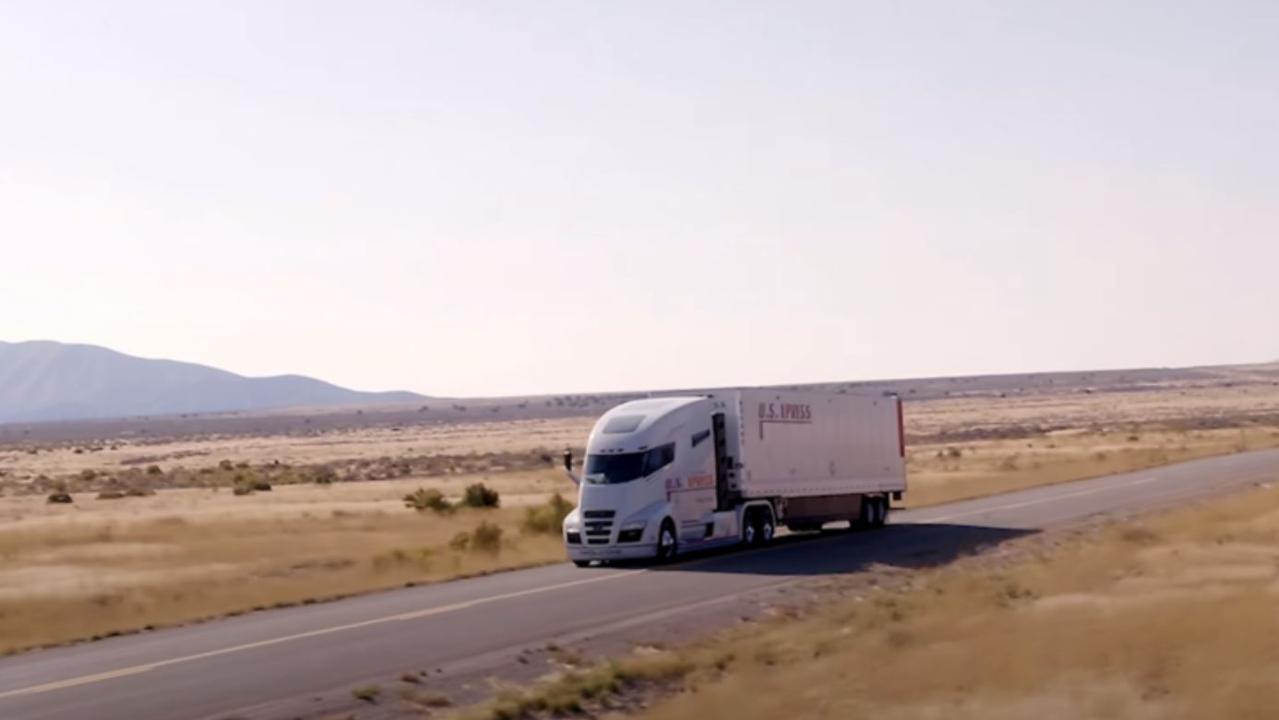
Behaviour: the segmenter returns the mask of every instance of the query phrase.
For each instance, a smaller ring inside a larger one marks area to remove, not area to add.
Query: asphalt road
[[[1279,479],[1279,451],[1262,451],[1035,489],[894,514],[892,525],[879,531],[784,539],[768,549],[695,557],[664,568],[576,568],[566,564],[357,597],[343,601],[256,613],[229,619],[38,652],[0,659],[0,717],[4,720],[162,720],[262,716],[264,708],[283,708],[290,702],[417,667],[481,668],[522,649],[581,633],[607,634],[638,626],[676,622],[681,614],[808,577],[852,572],[872,564],[918,567],[942,564],[963,553],[1027,533],[1068,524],[1099,513],[1142,511]]]

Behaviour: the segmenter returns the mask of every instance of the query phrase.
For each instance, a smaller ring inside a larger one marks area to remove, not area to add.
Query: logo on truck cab
[[[759,434],[760,440],[764,440],[764,425],[769,423],[778,424],[812,424],[812,414],[811,405],[804,403],[768,403],[760,402],[759,407]]]

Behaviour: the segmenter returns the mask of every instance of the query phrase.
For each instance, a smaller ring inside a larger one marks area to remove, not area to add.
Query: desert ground
[[[1278,656],[1279,614],[1279,479],[1250,491],[1140,518],[1100,521],[1072,530],[1027,537],[935,569],[911,572],[886,567],[831,580],[801,597],[775,605],[767,617],[680,647],[642,646],[629,656],[596,664],[575,659],[535,684],[501,690],[495,699],[455,714],[468,720],[552,717],[563,715],[661,720],[774,718],[796,714],[816,718],[889,718],[893,720],[1062,718],[1206,720],[1273,717],[1279,694],[1273,675]],[[404,695],[411,709],[415,694]]]
[[[568,507],[553,500],[556,493],[572,499],[572,488],[557,464],[565,446],[580,450],[594,418],[605,408],[589,403],[576,415],[562,416],[566,406],[552,404],[549,417],[427,419],[385,422],[364,414],[352,426],[263,433],[165,434],[166,420],[145,434],[76,436],[31,427],[0,449],[0,652],[28,648],[241,612],[563,559],[555,521]],[[1085,374],[1049,382],[1039,375],[976,383],[936,380],[906,399],[910,507],[1222,454],[1279,446],[1279,369],[1260,367],[1171,372],[1167,377],[1134,372],[1128,385]],[[477,483],[500,493],[500,507],[410,508],[405,496],[435,492],[454,505]],[[70,503],[49,503],[48,497],[66,492]]]

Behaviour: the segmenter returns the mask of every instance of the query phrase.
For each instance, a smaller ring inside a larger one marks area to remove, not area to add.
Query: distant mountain
[[[133,357],[103,347],[43,341],[12,343],[0,342],[0,422],[88,419],[150,415],[279,409],[293,407],[388,404],[420,401],[423,397],[409,392],[358,392],[300,375],[251,378],[199,364]]]

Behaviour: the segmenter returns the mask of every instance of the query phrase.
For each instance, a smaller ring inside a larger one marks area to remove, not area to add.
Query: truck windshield
[[[675,447],[672,443],[641,452],[587,456],[584,477],[586,482],[596,484],[617,484],[627,482],[650,475],[674,461]]]

